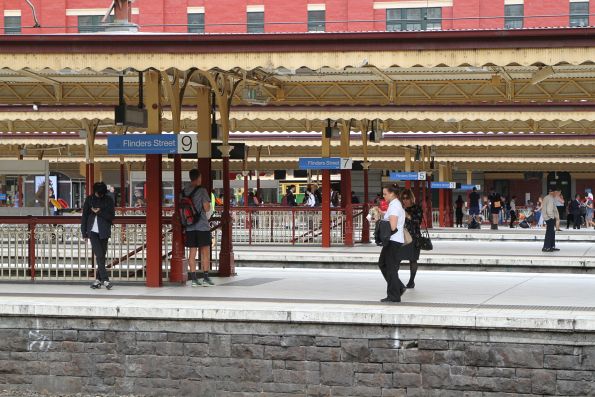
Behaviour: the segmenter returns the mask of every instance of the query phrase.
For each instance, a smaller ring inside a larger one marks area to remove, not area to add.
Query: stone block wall
[[[289,395],[320,396],[595,396],[595,333],[534,332],[511,330],[418,328],[414,327],[271,323],[50,318],[2,317],[0,321],[0,384],[3,388],[32,389],[41,392],[63,393],[128,394],[152,396],[285,396]]]

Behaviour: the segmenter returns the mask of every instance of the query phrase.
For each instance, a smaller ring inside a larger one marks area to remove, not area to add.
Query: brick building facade
[[[341,32],[401,30],[500,29],[595,25],[595,0],[401,0],[394,1],[362,0],[295,0],[288,2],[273,0],[138,0],[133,3],[132,21],[140,26],[142,32],[244,33],[309,32]],[[35,6],[40,28],[34,28],[33,13],[24,0],[0,0],[0,33],[15,34],[42,34],[102,31],[101,21],[111,3],[109,0],[31,0]]]

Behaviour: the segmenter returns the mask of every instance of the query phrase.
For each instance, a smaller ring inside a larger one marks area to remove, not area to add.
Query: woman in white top
[[[398,273],[400,264],[399,251],[404,242],[404,232],[406,215],[398,196],[398,185],[394,184],[383,188],[383,197],[389,204],[388,209],[384,215],[384,220],[389,221],[393,233],[390,239],[389,245],[383,247],[379,259],[379,267],[387,283],[387,296],[380,302],[401,302],[401,296],[406,290],[406,288],[399,278]]]

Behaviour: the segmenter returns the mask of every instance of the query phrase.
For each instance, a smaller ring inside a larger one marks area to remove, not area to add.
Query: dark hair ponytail
[[[393,184],[385,186],[384,187],[388,192],[394,194],[398,199],[400,195],[400,190],[398,185],[397,183],[393,183]]]

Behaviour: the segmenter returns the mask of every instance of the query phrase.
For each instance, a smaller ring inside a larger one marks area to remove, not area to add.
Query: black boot
[[[414,289],[415,285],[415,284],[414,280],[418,269],[418,264],[415,260],[415,262],[410,262],[410,277],[409,281],[406,286],[409,289]]]

